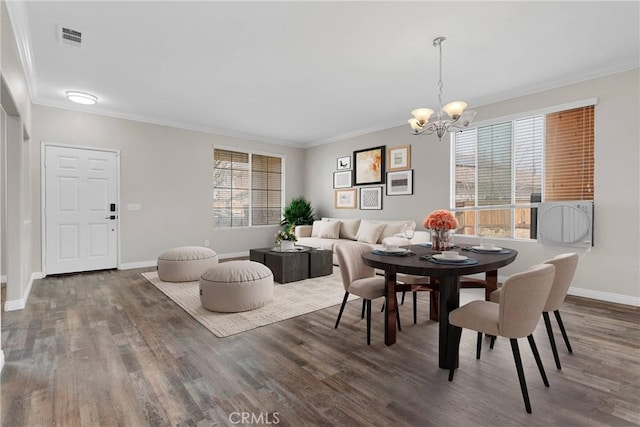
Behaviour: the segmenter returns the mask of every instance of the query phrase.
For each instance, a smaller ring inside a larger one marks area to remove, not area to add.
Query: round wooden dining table
[[[396,311],[398,310],[396,296],[398,289],[396,285],[397,273],[402,273],[437,278],[439,283],[439,304],[440,310],[439,333],[439,367],[444,369],[457,368],[457,360],[453,346],[455,345],[449,321],[449,313],[459,307],[460,277],[478,273],[485,273],[488,280],[497,283],[497,269],[513,262],[518,254],[516,250],[505,248],[501,252],[491,253],[486,253],[464,250],[469,248],[454,248],[462,255],[477,260],[477,264],[470,265],[462,264],[440,264],[428,261],[424,258],[441,252],[421,245],[402,246],[415,254],[405,256],[383,255],[372,252],[361,255],[365,264],[385,271],[385,345],[393,345],[396,341]]]

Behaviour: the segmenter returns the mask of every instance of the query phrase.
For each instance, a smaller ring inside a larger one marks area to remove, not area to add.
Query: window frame
[[[285,196],[286,192],[285,185],[286,160],[287,156],[286,154],[261,151],[259,150],[253,150],[214,144],[212,147],[212,174],[214,174],[215,168],[215,150],[221,150],[246,154],[250,157],[248,163],[249,167],[248,171],[249,189],[248,223],[246,226],[227,226],[221,227],[215,225],[215,212],[213,218],[213,230],[222,230],[258,228],[280,226],[280,221],[276,224],[269,224],[253,225],[253,185],[252,181],[253,163],[253,155],[265,156],[270,157],[280,158],[281,162],[281,178],[280,191],[281,195],[280,206],[280,217],[282,220],[282,213],[285,207]],[[212,201],[216,188],[213,184]]]
[[[516,181],[512,175],[511,182],[511,203],[507,205],[478,205],[478,146],[477,142],[478,128],[509,122],[512,130],[512,153],[514,153],[513,137],[515,133],[514,121],[537,116],[543,116],[542,173],[541,194],[544,194],[546,157],[546,121],[545,116],[548,114],[597,105],[599,99],[595,97],[551,106],[504,116],[497,117],[482,121],[476,122],[467,131],[474,130],[476,134],[475,154],[475,175],[474,180],[475,186],[474,193],[475,207],[456,207],[456,155],[454,139],[455,133],[449,134],[450,152],[450,199],[449,203],[451,212],[474,212],[474,234],[455,234],[459,236],[472,237],[478,237],[479,221],[479,212],[482,211],[506,209],[510,210],[510,237],[491,236],[491,238],[510,240],[516,240],[520,242],[536,242],[538,239],[515,237],[516,225],[515,221],[516,209],[524,209],[537,208],[539,203],[515,203],[515,191]],[[513,154],[511,160],[512,173],[515,173],[515,166],[516,158]],[[594,132],[595,130],[595,117],[594,119]]]

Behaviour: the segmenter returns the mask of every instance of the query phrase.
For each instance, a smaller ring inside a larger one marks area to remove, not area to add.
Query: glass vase
[[[446,251],[450,249],[451,245],[450,234],[448,230],[442,229],[437,229],[435,230],[431,230],[431,237],[432,249],[436,251]]]

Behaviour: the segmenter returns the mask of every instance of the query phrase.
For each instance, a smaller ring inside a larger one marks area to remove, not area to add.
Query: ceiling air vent
[[[60,27],[60,41],[64,44],[76,47],[82,47],[82,32],[65,27]]]

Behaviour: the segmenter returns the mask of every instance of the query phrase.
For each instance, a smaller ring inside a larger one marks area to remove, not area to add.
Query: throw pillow
[[[377,242],[385,226],[385,223],[378,223],[366,221],[362,221],[359,228],[356,236],[356,240],[362,242],[374,244]]]
[[[322,221],[322,226],[319,232],[318,238],[339,239],[340,224],[341,225],[340,221]]]
[[[322,226],[322,221],[318,220],[315,220],[312,226],[311,237],[318,237],[318,235]]]

